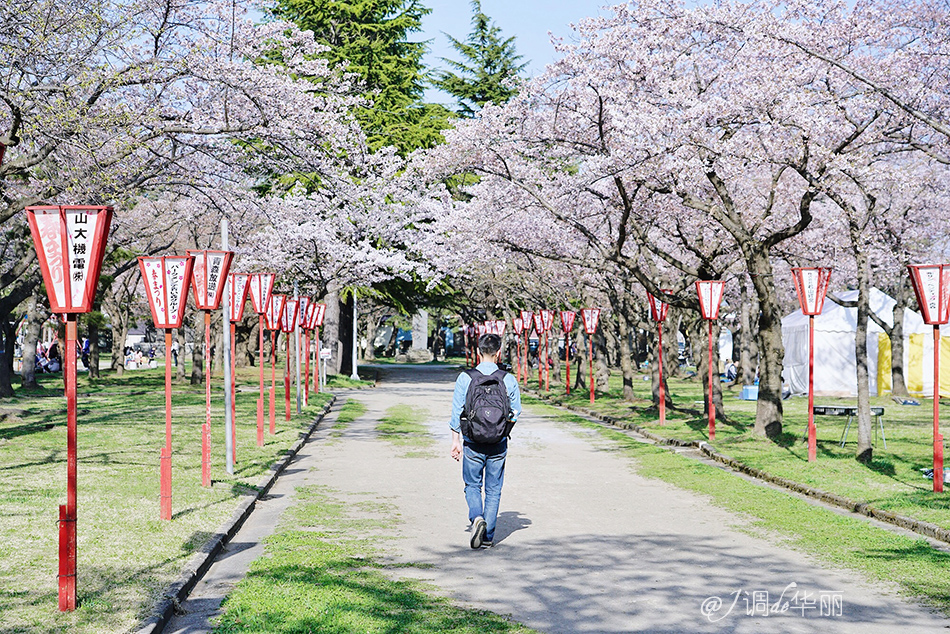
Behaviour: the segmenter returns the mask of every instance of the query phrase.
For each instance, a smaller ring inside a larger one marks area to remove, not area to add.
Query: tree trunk
[[[26,321],[23,333],[21,383],[23,387],[34,388],[39,387],[35,376],[36,368],[36,347],[39,340],[43,323],[48,315],[40,297],[35,292],[27,302]]]
[[[323,348],[330,351],[331,355],[327,362],[327,373],[332,374],[340,374],[342,361],[340,341],[341,321],[339,294],[335,289],[328,292],[324,300],[326,307],[324,326],[321,332],[324,344]]]
[[[125,369],[125,345],[128,335],[128,315],[120,315],[113,316],[113,339],[112,362],[112,368],[116,372],[116,376],[123,376]]]
[[[340,364],[340,374],[346,376],[351,376],[354,370],[353,365],[353,311],[355,307],[355,300],[353,294],[350,294],[346,302],[340,302],[339,319],[339,327],[337,341],[337,349],[339,350]]]
[[[753,331],[753,317],[757,308],[754,297],[750,296],[746,282],[744,280],[740,288],[741,295],[740,318],[740,332],[739,345],[740,357],[739,361],[740,369],[739,379],[742,385],[750,385],[754,384],[756,372],[758,352],[756,342],[757,337]]]
[[[366,344],[364,356],[364,360],[369,362],[374,361],[376,357],[374,344],[377,327],[377,319],[374,312],[370,312],[365,315],[365,332]],[[433,346],[433,359],[436,359],[435,350],[436,345],[434,339]],[[437,321],[437,329],[438,327],[438,319]]]
[[[904,283],[900,286],[896,303],[893,310],[893,326],[887,333],[891,342],[891,391],[894,396],[905,397],[909,396],[904,375],[904,341],[903,337],[904,323],[904,311],[913,292],[909,276],[903,275]]]
[[[635,400],[633,385],[636,374],[636,363],[633,357],[633,351],[630,344],[631,334],[633,330],[627,311],[629,307],[626,303],[613,312],[617,322],[620,363],[622,373],[623,399],[631,402]]]
[[[594,353],[594,362],[595,390],[603,392],[607,392],[609,388],[609,382],[610,370],[608,362],[606,339],[603,330],[603,324],[594,335],[593,349]]]
[[[185,323],[183,322],[182,327],[178,328],[175,335],[178,343],[178,363],[176,369],[176,381],[180,382],[184,382],[186,375],[185,365],[186,351],[186,342]]]
[[[192,370],[190,380],[190,385],[202,385],[204,380],[204,327],[201,319],[194,320],[200,323],[200,328],[195,328],[195,341],[192,350]]]
[[[88,328],[89,350],[89,357],[88,374],[89,378],[100,378],[100,369],[99,367],[100,359],[99,336],[100,332],[98,321],[90,321]]]
[[[855,342],[856,376],[857,380],[857,412],[858,444],[856,458],[860,463],[869,463],[872,457],[869,382],[867,346],[867,334],[869,315],[869,291],[870,283],[867,256],[857,240],[861,240],[859,235],[852,235],[857,267],[858,293],[857,320]]]
[[[774,287],[773,269],[767,251],[753,248],[747,262],[749,271],[756,273],[752,278],[759,305],[758,329],[759,333],[759,387],[755,421],[753,433],[773,438],[781,435],[783,420],[782,381],[781,375],[784,353],[781,330],[781,321],[782,313]]]
[[[2,331],[3,344],[2,351],[2,358],[0,358],[0,397],[10,397],[14,396],[13,384],[13,361],[15,353],[16,335],[16,329],[19,320],[11,321],[9,311],[0,315],[0,331]],[[35,353],[35,342],[34,344],[34,355]]]

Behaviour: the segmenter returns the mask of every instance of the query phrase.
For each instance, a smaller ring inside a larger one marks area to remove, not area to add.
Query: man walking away
[[[478,347],[482,360],[476,367],[459,375],[455,385],[450,426],[452,433],[451,456],[457,461],[461,459],[465,495],[471,524],[470,546],[474,549],[492,547],[503,482],[509,434],[522,410],[520,392],[516,378],[498,368],[497,362],[501,347],[501,338],[495,334],[485,334],[478,339]],[[484,502],[482,495],[484,484]]]

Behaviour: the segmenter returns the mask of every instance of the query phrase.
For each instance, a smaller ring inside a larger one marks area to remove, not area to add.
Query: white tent
[[[815,317],[815,340],[814,344],[815,366],[814,386],[816,395],[835,396],[855,396],[857,392],[855,341],[857,309],[843,307],[826,298],[822,314]],[[918,313],[905,307],[904,316],[904,369],[909,389],[932,395],[933,383],[933,356],[932,327],[926,325]],[[793,394],[808,393],[808,317],[797,311],[782,319],[782,332],[785,351],[783,375]],[[890,390],[890,341],[877,324],[869,318],[868,333],[868,356],[869,388],[872,395]],[[893,323],[893,308],[897,301],[873,287],[870,292],[870,309],[889,325]],[[859,295],[857,291],[836,293],[843,301],[855,301]],[[929,375],[925,368],[931,368]]]

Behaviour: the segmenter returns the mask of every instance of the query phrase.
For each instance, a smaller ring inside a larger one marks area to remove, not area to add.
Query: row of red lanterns
[[[161,453],[161,490],[160,517],[171,519],[171,399],[170,364],[171,329],[181,327],[189,286],[194,288],[197,307],[205,312],[206,420],[203,430],[202,479],[205,486],[210,485],[210,311],[219,308],[227,280],[231,280],[229,301],[232,342],[235,322],[241,320],[248,293],[261,320],[260,339],[260,392],[257,411],[258,444],[263,445],[263,328],[273,331],[270,430],[274,434],[276,332],[290,333],[300,326],[306,331],[319,331],[326,307],[308,299],[272,294],[275,273],[229,274],[233,251],[200,251],[181,256],[139,258],[155,326],[166,330],[166,444]],[[107,206],[39,206],[26,209],[52,311],[64,315],[66,326],[66,351],[76,348],[76,315],[91,311],[113,212]],[[75,355],[65,354],[64,380],[67,403],[67,504],[60,507],[59,609],[76,609],[76,509],[77,493],[76,374]],[[950,320],[950,264],[909,266],[911,277],[924,321],[934,327],[934,491],[943,491],[943,438],[939,430],[939,326]],[[831,271],[827,268],[801,267],[792,270],[802,312],[811,318],[809,341],[809,460],[814,460],[816,442],[813,415],[813,317],[821,312]],[[709,322],[709,438],[714,439],[715,415],[712,400],[712,321],[717,319],[724,288],[723,280],[696,281],[696,286],[702,317]],[[534,313],[523,311],[513,322],[515,335],[524,335],[524,366],[519,362],[519,378],[527,379],[527,347],[531,326],[546,338],[553,325],[554,311],[545,310]],[[584,308],[581,313],[587,335],[595,334],[601,309]],[[652,294],[649,298],[652,317],[659,324],[666,318],[667,304]],[[576,313],[562,310],[560,316],[565,336],[572,330]],[[505,322],[497,320],[480,325],[482,332],[504,333]],[[662,344],[659,357],[661,423],[666,402],[662,390]],[[289,376],[285,379],[286,411],[289,419]],[[591,402],[595,398],[591,348]],[[319,390],[319,368],[313,384]]]
[[[170,520],[172,516],[171,473],[171,330],[182,325],[189,288],[193,289],[196,306],[205,313],[205,334],[206,420],[202,429],[202,485],[210,486],[210,434],[211,412],[210,389],[210,312],[219,309],[226,287],[229,291],[230,335],[233,349],[236,322],[241,321],[249,290],[256,311],[261,316],[261,391],[258,403],[258,444],[263,446],[263,326],[273,331],[275,352],[277,331],[292,332],[299,326],[305,330],[308,381],[305,392],[309,393],[309,334],[316,332],[317,360],[313,387],[319,392],[319,330],[325,314],[325,305],[307,299],[272,294],[275,273],[229,273],[233,251],[188,251],[186,256],[141,257],[139,262],[155,327],[165,329],[165,379],[166,423],[165,444],[160,453],[160,518]],[[94,300],[113,212],[109,206],[36,206],[25,209],[53,313],[63,314],[66,328],[65,350],[76,349],[76,315],[90,312]],[[67,503],[60,507],[59,536],[59,609],[65,612],[76,609],[77,428],[76,377],[76,355],[65,354],[64,380],[67,405]],[[275,433],[273,376],[274,361],[272,357],[271,433]],[[289,375],[285,383],[287,414],[289,420]],[[234,421],[235,407],[233,398],[230,412]],[[234,395],[233,354],[231,391]],[[235,437],[232,424],[232,444]]]
[[[528,341],[532,328],[539,336],[539,355],[538,378],[539,387],[544,382],[545,390],[549,390],[550,382],[548,358],[549,343],[548,334],[554,327],[555,310],[540,310],[536,312],[523,310],[512,321],[516,344],[516,376],[519,382],[528,380]],[[466,337],[476,340],[483,334],[497,334],[503,337],[507,324],[506,320],[488,320],[482,323],[469,326],[466,330]],[[562,331],[565,336],[567,361],[566,392],[570,394],[570,348],[567,336],[573,329],[577,313],[573,311],[559,311]],[[580,311],[586,334],[592,335],[596,332],[601,310],[597,308],[585,308]],[[592,341],[589,337],[591,372],[590,402],[594,403],[594,391]],[[469,347],[466,344],[466,359],[470,364]],[[474,362],[478,364],[477,347]],[[545,353],[541,359],[541,350]]]

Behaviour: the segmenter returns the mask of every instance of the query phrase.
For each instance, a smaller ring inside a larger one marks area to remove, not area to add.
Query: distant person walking
[[[450,423],[452,434],[451,456],[457,461],[461,459],[465,496],[468,507],[471,533],[470,546],[474,549],[493,546],[496,523],[504,477],[509,433],[522,411],[520,392],[517,381],[513,376],[498,367],[497,362],[501,347],[501,338],[495,334],[484,334],[477,340],[482,362],[474,368],[460,374],[455,385]]]

